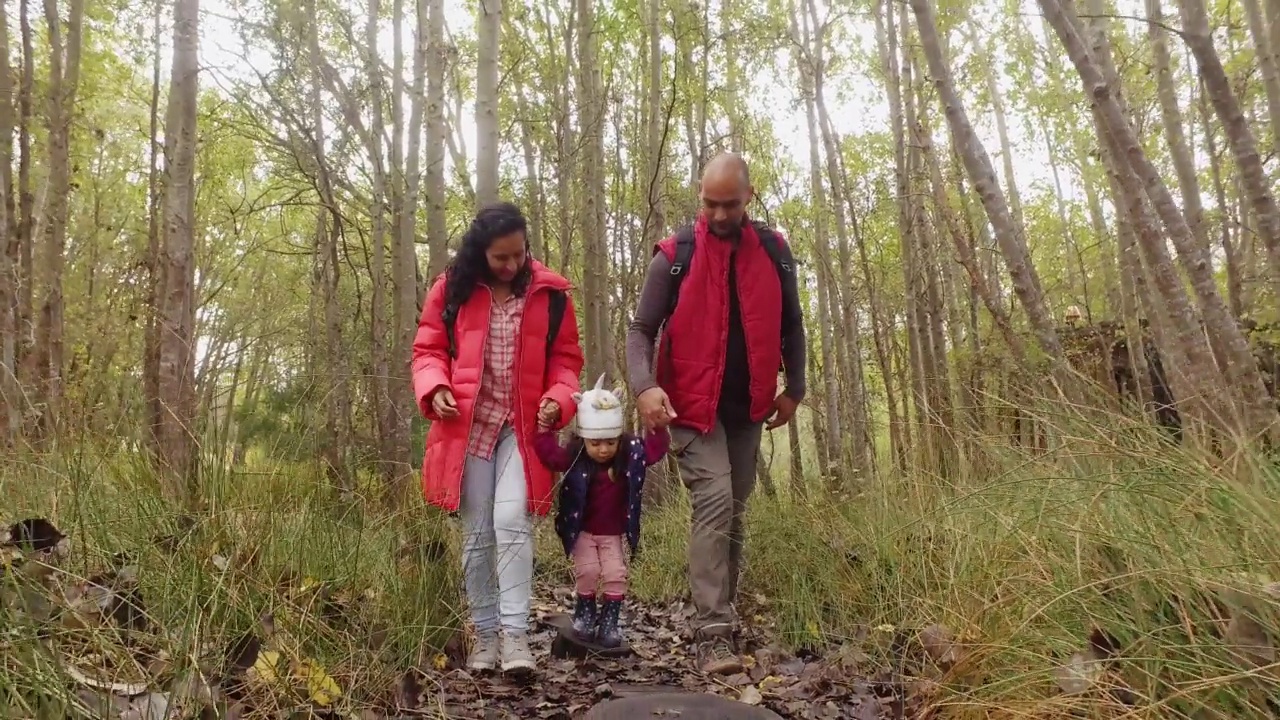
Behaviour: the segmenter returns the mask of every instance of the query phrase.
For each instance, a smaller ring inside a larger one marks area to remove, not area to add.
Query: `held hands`
[[[455,400],[450,389],[446,387],[440,387],[433,395],[431,401],[431,405],[434,412],[441,418],[453,418],[459,416],[459,411]]]
[[[551,428],[559,418],[561,410],[557,402],[548,398],[544,398],[540,405],[538,415],[538,428],[544,430]]]
[[[667,427],[677,416],[672,406],[668,396],[662,388],[654,386],[641,393],[637,398],[637,409],[646,428],[650,431]]]
[[[766,425],[767,430],[773,430],[786,424],[792,420],[798,407],[798,402],[784,393],[777,396],[771,416]]]

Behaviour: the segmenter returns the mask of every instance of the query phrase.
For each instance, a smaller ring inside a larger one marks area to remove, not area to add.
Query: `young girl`
[[[448,268],[427,293],[413,347],[413,383],[421,413],[431,421],[422,468],[425,501],[461,517],[463,528],[462,562],[466,595],[477,638],[466,664],[472,670],[526,671],[535,667],[527,636],[534,554],[532,517],[548,514],[555,493],[552,473],[533,461],[532,439],[539,428],[563,426],[573,417],[583,359],[568,281],[528,255],[527,221],[516,206],[503,202],[482,208],[474,218]],[[552,312],[557,294],[566,300],[560,312]]]
[[[544,426],[535,438],[535,452],[548,470],[564,473],[555,525],[567,554],[573,558],[577,594],[572,626],[578,637],[610,648],[620,646],[619,616],[627,589],[628,569],[623,547],[624,538],[634,558],[640,539],[641,499],[646,469],[660,460],[669,450],[670,437],[666,429],[655,431],[642,440],[623,431],[623,409],[616,393],[603,389],[603,374],[590,392],[576,394],[578,435],[567,447],[559,445],[554,431]],[[597,605],[597,588],[603,593],[603,604]]]

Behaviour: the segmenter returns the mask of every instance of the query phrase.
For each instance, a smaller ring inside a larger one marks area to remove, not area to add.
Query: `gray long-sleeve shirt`
[[[671,287],[670,260],[662,253],[654,253],[640,295],[635,316],[629,327],[625,346],[629,387],[637,395],[657,385],[653,365],[656,336],[666,314]],[[749,402],[749,371],[746,358],[745,342],[738,307],[735,272],[730,270],[730,325],[719,411],[721,418],[739,419],[745,416]],[[799,402],[805,397],[806,347],[802,315],[797,291],[783,282],[783,326],[782,351],[786,382],[784,393]]]

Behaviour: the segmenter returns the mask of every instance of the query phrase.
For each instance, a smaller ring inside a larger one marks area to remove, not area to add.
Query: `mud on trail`
[[[696,669],[687,628],[693,609],[686,601],[627,604],[622,627],[631,653],[621,657],[553,657],[552,648],[575,649],[560,636],[556,619],[569,610],[573,589],[541,583],[536,587],[531,640],[540,664],[526,675],[468,672],[463,666],[467,640],[458,631],[441,651],[422,649],[416,662],[397,665],[385,648],[390,628],[376,612],[376,590],[332,587],[309,578],[283,577],[264,583],[252,554],[203,553],[198,567],[185,568],[218,588],[220,601],[197,595],[161,620],[139,579],[176,570],[148,570],[169,553],[148,552],[145,563],[122,553],[69,570],[68,538],[46,520],[27,519],[0,529],[0,715],[13,718],[108,718],[112,720],[166,720],[170,718],[319,718],[347,720],[423,717],[487,720],[580,718],[614,700],[676,692],[717,695],[751,717],[879,719],[921,717],[950,650],[946,636],[901,643],[900,633],[869,633],[820,652],[788,653],[772,628],[767,598],[742,598],[744,671],[728,676],[706,676]],[[234,611],[258,620],[250,632],[218,631],[213,618]],[[899,658],[896,668],[884,667],[865,653],[881,639],[893,646],[875,655]],[[697,709],[680,714],[686,720],[699,719]],[[706,717],[732,717],[719,708]],[[619,716],[600,710],[600,718]]]

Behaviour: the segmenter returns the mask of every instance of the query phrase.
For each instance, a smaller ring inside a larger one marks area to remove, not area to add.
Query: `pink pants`
[[[577,592],[582,595],[596,595],[598,585],[605,596],[625,597],[627,587],[628,571],[624,550],[625,537],[596,535],[582,532],[577,539],[572,553]]]

